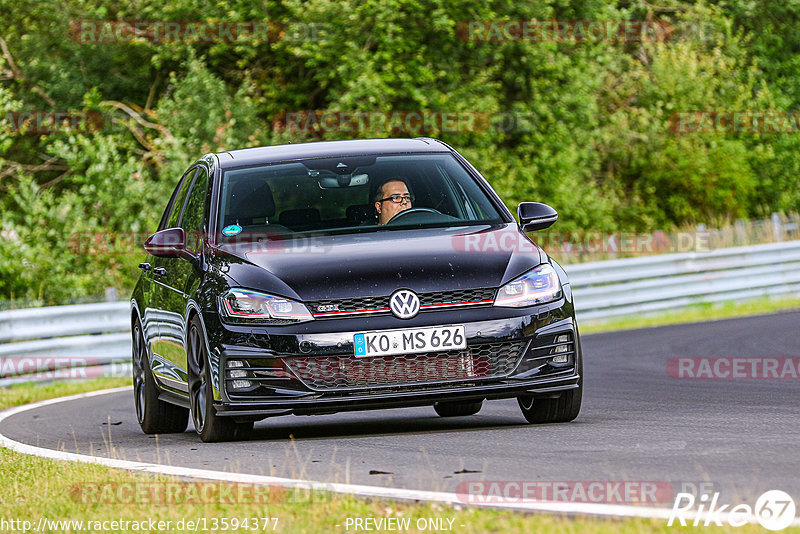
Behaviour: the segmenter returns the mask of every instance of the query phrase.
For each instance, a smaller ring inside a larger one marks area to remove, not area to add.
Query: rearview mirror
[[[318,176],[318,184],[321,189],[334,189],[346,187],[355,187],[365,185],[368,183],[369,179],[367,174],[359,173],[361,174],[344,174],[338,175]]]
[[[145,250],[151,255],[159,257],[181,257],[187,254],[185,247],[185,231],[181,228],[169,228],[157,232],[153,234],[145,241],[144,246]]]
[[[549,227],[556,222],[558,218],[558,214],[556,210],[548,205],[543,203],[533,202],[521,202],[518,207],[518,212],[519,226],[524,232],[533,231],[544,229]]]

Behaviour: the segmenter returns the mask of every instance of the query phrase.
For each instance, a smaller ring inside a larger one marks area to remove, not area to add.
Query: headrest
[[[312,208],[305,208],[303,209],[294,209],[283,211],[279,217],[279,224],[286,226],[290,228],[297,226],[301,226],[320,222],[321,218],[319,210]]]
[[[276,211],[273,197],[271,189],[268,183],[262,183],[250,181],[242,181],[233,186],[229,201],[230,209],[227,216],[231,220],[238,220],[243,224],[253,224],[253,220],[262,219],[267,219],[274,216]]]

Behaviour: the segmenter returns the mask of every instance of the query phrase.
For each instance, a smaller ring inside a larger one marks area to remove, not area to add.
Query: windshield
[[[316,159],[229,170],[224,173],[220,204],[219,231],[224,242],[228,238],[239,240],[256,235],[287,239],[297,235],[380,231],[384,229],[494,223],[503,222],[501,215],[475,181],[451,154],[425,154],[417,155],[358,156]]]

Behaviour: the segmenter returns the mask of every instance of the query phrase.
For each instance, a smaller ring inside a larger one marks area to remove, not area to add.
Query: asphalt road
[[[774,315],[584,336],[586,382],[583,408],[578,419],[568,424],[527,426],[514,400],[486,402],[479,415],[442,420],[430,407],[361,412],[309,417],[287,416],[258,422],[252,439],[242,443],[202,444],[191,428],[182,435],[145,436],[136,423],[131,391],[44,407],[12,416],[2,424],[1,433],[20,442],[66,451],[199,468],[307,479],[454,492],[464,481],[668,481],[675,492],[700,486],[720,492],[724,502],[750,502],[767,489],[783,489],[800,502],[800,456],[797,451],[800,434],[800,379],[674,379],[667,374],[667,362],[674,357],[800,357],[800,311]],[[661,505],[671,507],[671,495]]]

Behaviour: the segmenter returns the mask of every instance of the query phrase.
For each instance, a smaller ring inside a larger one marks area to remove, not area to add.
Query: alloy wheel
[[[200,333],[196,327],[192,326],[190,330],[189,343],[190,377],[190,398],[192,418],[196,429],[198,433],[202,432],[206,420],[207,398],[207,360],[204,354],[204,347]]]

